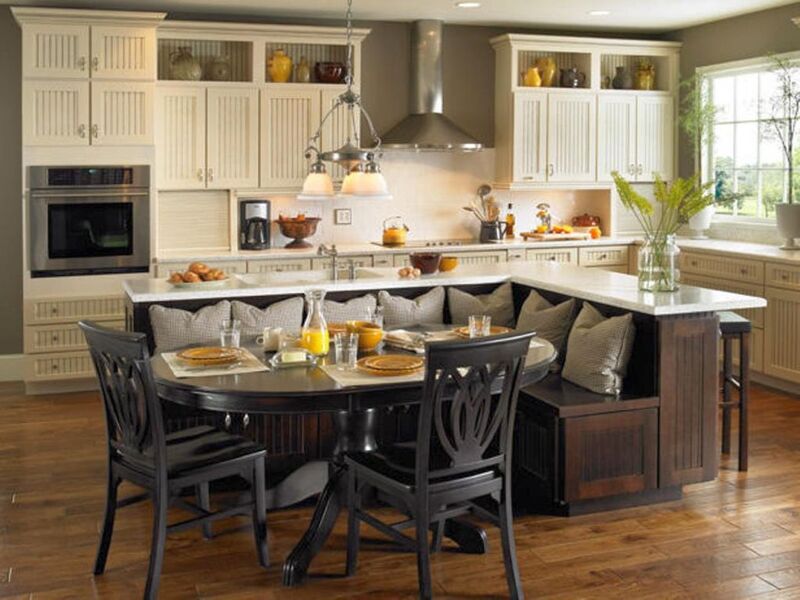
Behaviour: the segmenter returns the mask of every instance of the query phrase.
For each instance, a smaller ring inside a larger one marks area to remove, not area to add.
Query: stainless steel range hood
[[[401,149],[423,151],[477,151],[483,148],[482,144],[460,128],[443,114],[442,53],[442,20],[420,20],[413,23],[412,28],[411,83],[410,115],[403,120],[382,137],[382,147],[389,149]]]

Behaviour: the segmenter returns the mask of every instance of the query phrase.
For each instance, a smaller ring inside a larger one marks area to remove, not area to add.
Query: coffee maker
[[[270,248],[270,201],[260,199],[258,200],[240,200],[240,221],[239,226],[240,250],[262,250]]]

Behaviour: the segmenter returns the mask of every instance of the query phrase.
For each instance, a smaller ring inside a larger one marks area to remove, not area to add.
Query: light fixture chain
[[[352,74],[353,64],[353,54],[352,35],[353,31],[352,20],[352,0],[347,0],[346,23],[346,81],[348,93],[351,89],[353,80]]]

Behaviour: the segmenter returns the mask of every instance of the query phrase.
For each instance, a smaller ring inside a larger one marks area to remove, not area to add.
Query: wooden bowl
[[[345,64],[341,62],[316,62],[314,69],[316,78],[318,82],[332,84],[338,84],[344,82],[346,68]]]
[[[281,234],[294,240],[285,246],[285,248],[308,248],[312,247],[312,243],[304,242],[305,238],[311,237],[316,231],[317,226],[321,219],[317,217],[307,217],[302,220],[277,220]]]
[[[443,256],[440,261],[439,266],[439,271],[444,272],[448,272],[453,270],[458,266],[459,261],[457,256]]]
[[[380,326],[368,321],[348,321],[347,326],[348,331],[358,334],[358,344],[359,350],[368,352],[374,350],[379,345],[383,338],[384,332]]]

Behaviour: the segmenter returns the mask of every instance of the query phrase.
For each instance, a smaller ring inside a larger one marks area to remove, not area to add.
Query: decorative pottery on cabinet
[[[207,64],[206,71],[207,79],[214,81],[230,81],[231,77],[231,64],[229,58],[225,56],[216,56]]]
[[[555,80],[555,76],[557,69],[554,58],[550,57],[543,58],[540,58],[535,61],[535,66],[538,70],[541,78],[541,85],[545,87],[553,87]]]
[[[535,66],[530,66],[527,70],[523,75],[523,86],[528,87],[542,87],[542,78],[539,72],[539,69]]]
[[[560,82],[561,87],[568,88],[583,88],[586,81],[586,77],[585,73],[579,72],[576,67],[565,69],[561,69]]]
[[[189,81],[198,81],[202,79],[203,70],[199,60],[193,56],[191,48],[187,46],[183,46],[170,55],[170,71],[171,79]]]
[[[295,74],[294,77],[295,82],[300,83],[309,83],[311,80],[311,71],[310,66],[307,60],[306,56],[301,56],[300,60],[294,71]]]
[[[647,61],[641,61],[638,66],[635,76],[635,89],[639,90],[648,91],[655,89],[655,66]]]
[[[267,64],[267,72],[271,82],[284,83],[289,81],[292,75],[293,63],[291,58],[281,49],[276,49],[268,59]]]
[[[625,68],[624,66],[616,66],[616,74],[611,83],[614,89],[632,89],[632,78],[629,72]]]

